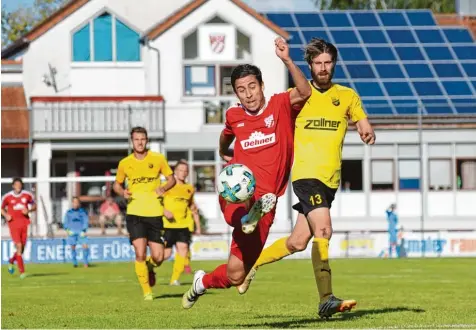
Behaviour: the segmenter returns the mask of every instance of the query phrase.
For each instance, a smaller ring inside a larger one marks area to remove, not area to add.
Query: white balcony
[[[143,126],[148,130],[150,139],[165,139],[165,111],[163,98],[157,96],[143,96],[139,97],[32,97],[32,115],[31,132],[33,140],[86,139],[125,139],[133,126]]]

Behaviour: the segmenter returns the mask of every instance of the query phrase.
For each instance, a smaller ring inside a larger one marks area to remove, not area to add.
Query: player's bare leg
[[[242,231],[247,234],[253,233],[259,221],[263,216],[271,211],[275,207],[277,200],[276,194],[268,193],[264,195],[253,204],[246,215],[241,219],[242,227]]]
[[[306,217],[302,213],[298,214],[296,223],[290,237],[284,237],[276,241],[271,245],[262,251],[259,258],[253,267],[248,273],[242,284],[237,287],[239,293],[244,294],[246,293],[259,268],[264,265],[278,261],[291,254],[305,250],[312,237],[312,234]]]
[[[218,289],[225,288],[229,288],[232,286],[237,286],[241,284],[245,278],[251,267],[244,264],[243,261],[231,253],[227,264],[219,265],[213,272],[206,274],[202,269],[196,272],[190,289],[183,295],[182,302],[182,307],[185,309],[189,309],[195,304],[199,297],[206,293],[207,289],[213,288]]]
[[[329,208],[321,207],[311,211],[307,216],[311,230],[314,235],[312,250],[312,260],[315,278],[320,298],[320,301],[318,313],[321,318],[328,318],[336,313],[351,310],[356,304],[356,300],[343,300],[334,296],[332,291],[331,272],[328,259],[329,241],[332,235],[332,228]]]
[[[160,266],[164,259],[164,245],[159,243],[153,242],[148,242],[148,247],[149,245],[151,256],[146,258],[146,263],[148,271],[148,280],[150,287],[155,286],[156,282],[156,276],[154,268]]]
[[[149,284],[149,274],[146,262],[147,242],[147,238],[136,238],[132,243],[134,247],[135,251],[135,270],[139,283],[142,288],[144,296],[144,300],[153,300],[152,290]]]

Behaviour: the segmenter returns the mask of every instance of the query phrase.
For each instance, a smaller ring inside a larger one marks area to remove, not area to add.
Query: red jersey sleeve
[[[27,192],[26,195],[28,196],[27,199],[27,203],[31,205],[34,205],[35,203],[35,201],[32,193],[31,192]]]
[[[9,196],[10,195],[6,194],[2,197],[1,208],[2,210],[5,209],[8,204],[9,200]]]

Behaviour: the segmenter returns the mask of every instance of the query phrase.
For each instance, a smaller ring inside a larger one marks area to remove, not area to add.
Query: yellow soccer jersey
[[[193,214],[190,208],[188,208],[187,216],[186,220],[187,224],[187,226],[190,232],[193,233],[195,229],[195,224],[193,216]]]
[[[166,160],[165,156],[159,153],[148,151],[147,155],[143,160],[139,160],[132,154],[120,160],[116,176],[116,181],[122,184],[127,178],[128,189],[132,194],[127,206],[127,214],[148,217],[163,216],[163,208],[160,200],[155,191],[160,184],[160,175],[168,176],[173,174],[173,173]]]
[[[189,225],[187,215],[189,211],[189,207],[193,201],[194,188],[191,184],[185,183],[177,183],[175,186],[165,193],[163,201],[164,203],[164,208],[171,212],[174,217],[174,221],[170,221],[164,217],[164,228],[189,228]]]
[[[360,98],[353,89],[335,84],[328,90],[322,93],[316,89],[312,85],[312,94],[298,115],[296,120],[294,144],[294,162],[292,172],[292,181],[309,178],[316,178],[331,188],[339,188],[341,174],[342,149],[348,125],[348,119],[356,122],[367,117],[362,107]]]

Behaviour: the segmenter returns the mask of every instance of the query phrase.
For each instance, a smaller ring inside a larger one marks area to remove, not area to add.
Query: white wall
[[[127,73],[118,75],[115,70],[100,71],[106,77],[95,76],[91,79],[87,71],[72,75],[71,57],[71,32],[85,23],[88,19],[107,7],[114,13],[126,24],[141,34],[155,25],[187,2],[189,0],[160,1],[154,0],[141,0],[140,7],[135,0],[94,0],[89,2],[30,44],[28,50],[23,54],[24,84],[27,101],[32,96],[79,95],[75,91],[88,93],[94,88],[94,95],[111,95],[111,84],[90,83],[96,80],[107,82],[119,78],[132,85],[144,86],[145,77],[144,68],[140,77],[135,76],[133,81],[129,80],[130,68],[126,68]],[[48,62],[57,70],[57,83],[59,91],[56,95],[53,88],[46,86],[42,81],[42,76],[48,72]],[[116,91],[117,95],[128,95],[127,89],[121,87]],[[98,69],[98,63],[90,63],[93,68]],[[144,93],[144,87],[136,91]],[[111,63],[106,63],[104,68],[108,68]],[[83,86],[90,85],[89,89]],[[83,79],[84,75],[89,77]]]
[[[86,95],[91,96],[130,96],[145,95],[144,63],[117,64],[113,63],[106,64],[86,63],[72,63],[70,72],[71,84],[70,95],[75,96],[82,96]]]
[[[225,21],[238,27],[240,31],[247,35],[251,36],[252,63],[258,66],[262,71],[265,84],[265,93],[267,97],[286,90],[287,79],[285,67],[275,54],[274,49],[274,40],[277,35],[254,18],[244,12],[230,1],[216,0],[210,0],[156,39],[151,42],[152,46],[160,50],[160,60],[162,68],[160,80],[161,84],[161,94],[165,96],[168,106],[179,105],[189,106],[183,101],[183,65],[182,61],[183,43],[181,36],[191,33],[199,24],[207,21],[216,15],[220,16]],[[152,62],[150,66],[152,74],[157,72],[157,56],[151,49],[148,58]],[[149,83],[154,91],[157,87],[157,80],[151,73]]]

